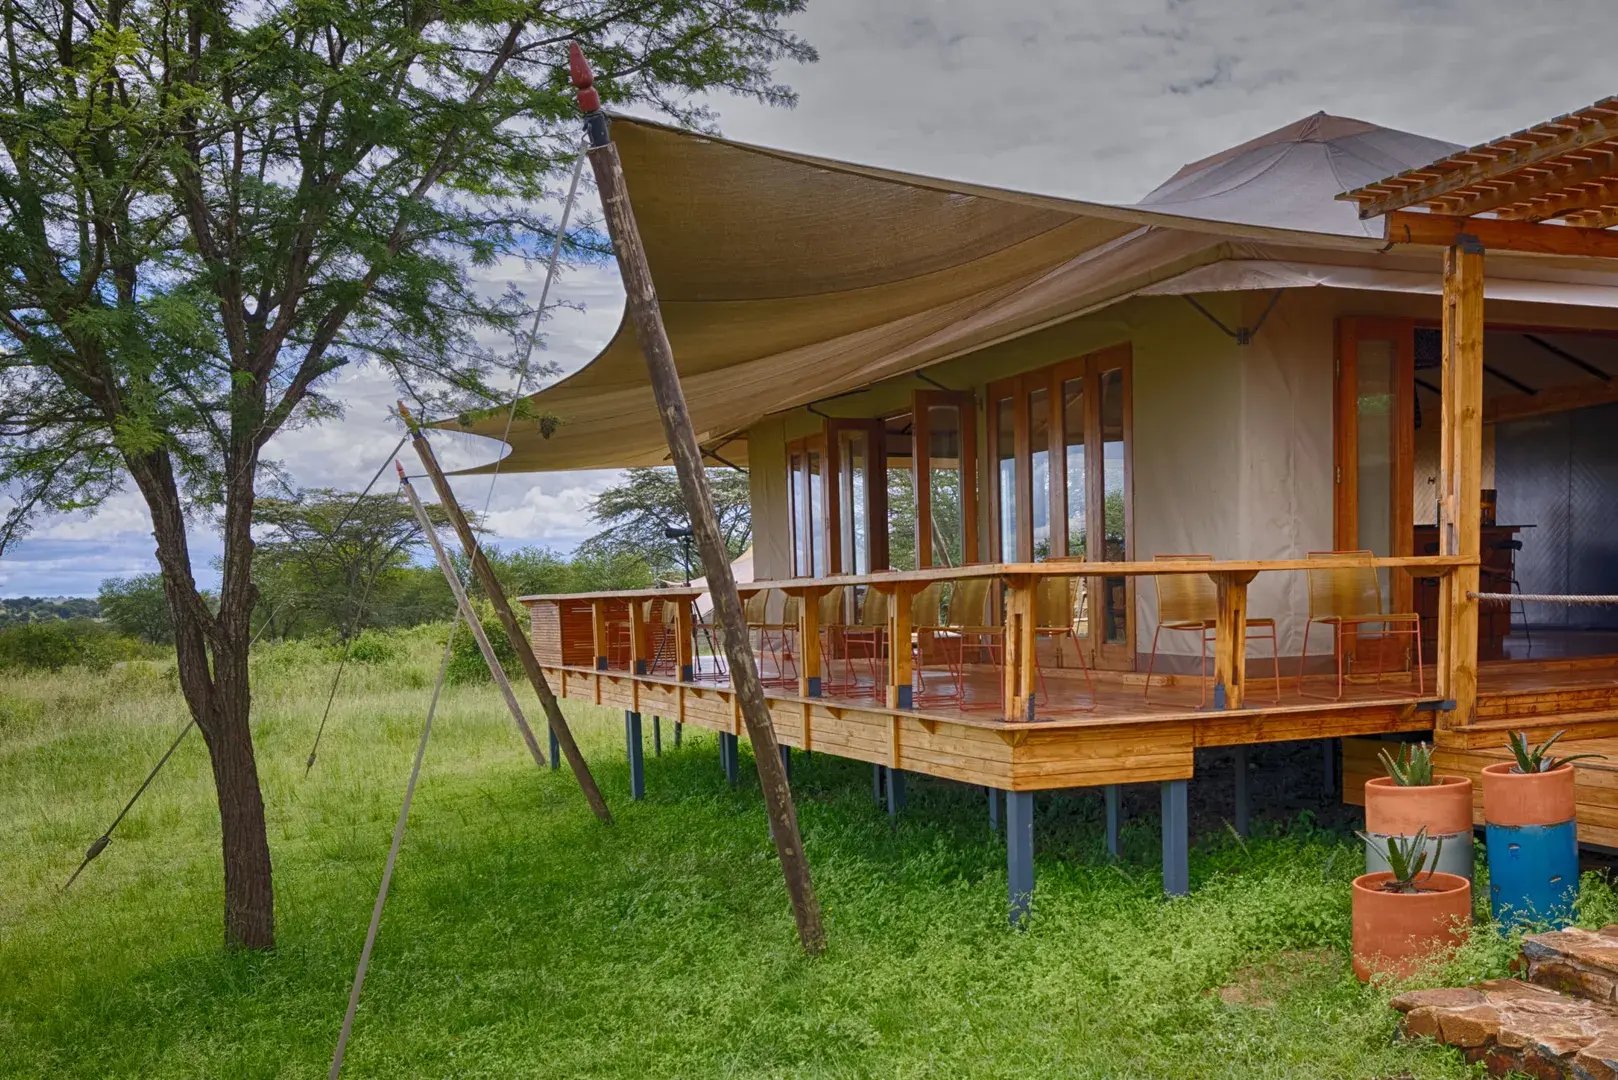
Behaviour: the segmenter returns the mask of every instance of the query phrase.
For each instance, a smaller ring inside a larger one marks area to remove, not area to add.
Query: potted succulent
[[[1385,855],[1390,869],[1361,875],[1352,882],[1352,934],[1353,970],[1363,982],[1377,975],[1406,978],[1435,954],[1459,944],[1461,930],[1471,923],[1471,883],[1462,876],[1429,869],[1428,837],[1424,829],[1411,836],[1386,838]],[[1362,832],[1367,844],[1372,839]]]
[[[1388,775],[1367,781],[1364,791],[1366,824],[1366,872],[1390,870],[1386,854],[1390,837],[1409,837],[1425,831],[1430,868],[1471,879],[1473,870],[1473,787],[1468,777],[1433,774],[1431,744],[1405,743],[1394,754],[1384,747],[1378,754]]]
[[[1579,875],[1575,804],[1575,761],[1604,756],[1586,753],[1558,757],[1549,752],[1566,732],[1559,732],[1537,746],[1531,746],[1524,732],[1514,732],[1507,741],[1513,759],[1484,767],[1482,775],[1492,914],[1502,925],[1528,920],[1562,921],[1571,916]]]

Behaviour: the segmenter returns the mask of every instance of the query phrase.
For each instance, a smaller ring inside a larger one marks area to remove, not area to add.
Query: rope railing
[[[1557,603],[1579,606],[1618,605],[1618,595],[1543,594],[1514,592],[1510,593],[1498,593],[1468,592],[1468,598],[1489,603],[1514,603],[1523,602],[1546,603]]]

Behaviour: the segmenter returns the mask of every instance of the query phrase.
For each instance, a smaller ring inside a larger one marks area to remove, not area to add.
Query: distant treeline
[[[0,628],[14,625],[43,621],[85,618],[93,619],[100,617],[100,608],[97,598],[79,597],[18,597],[14,598],[0,598]]]

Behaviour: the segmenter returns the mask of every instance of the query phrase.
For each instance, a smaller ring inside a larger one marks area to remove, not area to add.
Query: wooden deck
[[[957,698],[945,667],[919,669],[914,708],[890,708],[881,698],[884,687],[862,676],[855,685],[828,684],[820,697],[807,697],[785,687],[771,687],[775,672],[763,671],[778,739],[788,747],[829,752],[878,765],[1013,791],[1029,791],[1190,778],[1193,752],[1198,747],[1431,730],[1437,699],[1415,697],[1408,676],[1349,686],[1341,703],[1300,695],[1296,678],[1284,678],[1280,705],[1267,678],[1255,681],[1261,705],[1229,711],[1198,706],[1201,694],[1196,678],[1155,676],[1148,698],[1144,678],[1095,672],[1095,695],[1072,669],[1046,671],[1034,721],[1007,721],[1000,716],[1001,678],[992,668],[968,671],[963,700]],[[580,667],[551,667],[546,672],[560,696],[746,737],[729,683],[715,677],[683,682],[668,677]],[[1324,698],[1333,686],[1330,676],[1309,676],[1303,690]]]

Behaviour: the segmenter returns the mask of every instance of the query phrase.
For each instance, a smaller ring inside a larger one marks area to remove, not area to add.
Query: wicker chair
[[[761,683],[768,686],[797,686],[798,672],[793,644],[797,630],[798,598],[791,596],[783,596],[781,620],[777,622],[769,622],[769,605],[775,590],[761,590],[752,594],[744,603],[744,614],[748,628],[757,636],[761,672]],[[762,662],[766,660],[770,661],[767,669]]]
[[[1383,639],[1406,635],[1413,640],[1414,670],[1418,696],[1425,692],[1419,615],[1414,612],[1383,612],[1380,582],[1373,566],[1340,566],[1308,569],[1308,612],[1299,667],[1299,692],[1303,695],[1309,633],[1317,622],[1333,629],[1336,667],[1336,697],[1312,694],[1304,695],[1329,700],[1341,700],[1344,694],[1347,665],[1345,642],[1359,640],[1361,628],[1372,625],[1381,627],[1371,635]],[[1308,552],[1308,558],[1321,560],[1371,558],[1374,552],[1362,551]],[[1384,672],[1379,664],[1376,680],[1380,683]]]
[[[1173,632],[1197,632],[1200,637],[1201,655],[1199,708],[1207,703],[1209,646],[1215,642],[1218,604],[1217,589],[1212,579],[1203,574],[1160,574],[1153,577],[1157,600],[1157,623],[1153,637],[1142,700],[1149,700],[1151,685],[1160,634],[1165,630]],[[1248,618],[1246,641],[1270,639],[1272,646],[1272,659],[1274,675],[1274,701],[1279,704],[1281,696],[1281,682],[1276,624],[1272,618]],[[1204,554],[1158,554],[1154,561],[1213,561],[1212,555]]]
[[[924,622],[918,617],[912,622],[919,638],[923,634],[941,646],[954,686],[953,698],[965,708],[967,703],[966,666],[968,656],[985,657],[996,670],[1000,669],[1004,648],[1004,627],[997,621],[998,612],[991,612],[989,603],[991,580],[986,577],[959,578],[950,583],[946,614],[935,609],[933,622]],[[992,703],[997,707],[999,703],[997,696]]]

